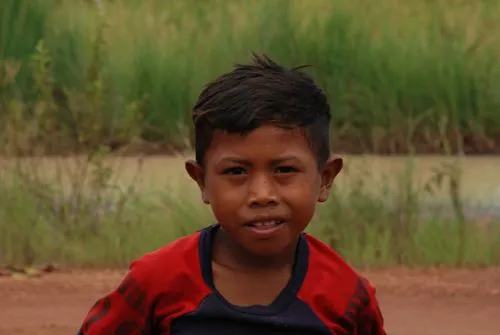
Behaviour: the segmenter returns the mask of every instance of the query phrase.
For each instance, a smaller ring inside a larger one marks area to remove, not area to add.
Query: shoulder
[[[336,320],[343,320],[346,324],[354,322],[354,318],[371,304],[373,303],[374,295],[374,289],[367,279],[360,274],[351,266],[336,252],[326,244],[310,235],[305,235],[309,248],[309,257],[307,273],[298,297],[310,306],[326,324],[331,324]]]
[[[79,333],[92,334],[114,333],[120,333],[119,329],[130,329],[146,328],[159,317],[168,321],[177,315],[189,312],[195,306],[199,303],[208,290],[204,284],[199,263],[199,248],[200,232],[181,238],[152,252],[148,253],[132,262],[128,272],[117,288],[97,301],[88,314]]]
[[[199,252],[199,242],[201,233],[197,232],[192,234],[178,239],[164,246],[146,254],[132,262],[127,277],[141,287],[145,294],[152,299],[156,296],[168,294],[172,299],[184,291],[190,291],[194,294],[198,293],[203,294],[206,289],[201,271]]]
[[[198,246],[201,233],[197,232],[192,234],[182,237],[174,241],[155,250],[145,254],[141,257],[136,259],[131,263],[130,268],[139,271],[165,272],[159,269],[168,265],[169,269],[172,266],[187,266],[199,260],[198,250],[199,250]]]
[[[342,291],[351,291],[356,284],[360,276],[356,270],[352,267],[333,249],[318,239],[306,233],[305,237],[308,243],[309,251],[309,263],[307,277],[314,278],[330,288],[332,284],[336,284],[336,288]]]

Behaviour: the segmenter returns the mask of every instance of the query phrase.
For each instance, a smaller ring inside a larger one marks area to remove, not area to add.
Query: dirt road
[[[385,316],[386,326],[389,335],[500,335],[500,269],[474,270],[431,270],[423,271],[400,269],[366,272],[367,277],[377,286],[382,310]],[[0,277],[0,335],[28,334],[47,335],[74,334],[88,309],[97,298],[114,287],[121,278],[124,272],[112,271],[76,271],[69,273],[46,274],[43,278],[16,280]]]

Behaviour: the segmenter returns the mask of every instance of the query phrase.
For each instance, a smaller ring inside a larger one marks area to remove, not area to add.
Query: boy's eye
[[[240,175],[245,173],[246,172],[244,168],[240,167],[230,167],[232,168],[228,168],[224,170],[223,169],[223,174],[236,175]]]
[[[280,166],[282,167],[278,167],[276,170],[277,173],[292,173],[297,172],[297,169],[291,166]]]

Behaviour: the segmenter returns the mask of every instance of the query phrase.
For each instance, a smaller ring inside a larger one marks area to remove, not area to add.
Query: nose
[[[273,183],[267,176],[263,175],[257,175],[249,181],[248,198],[248,205],[253,208],[258,207],[263,207],[276,205],[278,202],[278,196],[275,188]]]

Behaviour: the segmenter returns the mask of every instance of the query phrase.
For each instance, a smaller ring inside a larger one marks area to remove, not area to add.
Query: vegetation
[[[497,60],[500,49],[496,36],[500,28],[497,17],[500,12],[500,2],[483,0],[474,2],[453,0],[425,1],[385,0],[381,2],[328,0],[297,1],[293,0],[181,1],[77,1],[4,0],[1,6],[2,25],[0,43],[0,58],[5,75],[2,90],[3,105],[10,105],[4,118],[20,117],[33,123],[41,101],[52,100],[58,110],[44,111],[51,125],[35,125],[50,131],[50,136],[43,136],[44,151],[69,151],[68,144],[86,137],[89,128],[115,149],[137,139],[152,144],[151,148],[186,148],[189,144],[189,110],[202,85],[235,63],[248,60],[249,51],[265,52],[285,64],[313,63],[311,71],[326,90],[335,107],[334,142],[337,152],[408,153],[413,146],[417,152],[442,152],[439,127],[443,127],[454,151],[481,153],[498,151],[500,138],[499,98],[500,66]],[[39,60],[37,70],[47,72],[43,89],[37,89],[40,78],[30,65],[34,57]],[[102,95],[96,107],[89,96],[97,91]],[[26,139],[26,149],[33,143],[43,144],[32,136]],[[5,137],[8,130],[0,129]]]
[[[311,71],[326,90],[334,105],[333,142],[335,150],[353,153],[408,153],[407,171],[384,182],[375,191],[366,183],[371,177],[368,171],[346,171],[341,191],[334,193],[330,202],[322,206],[310,230],[358,265],[449,265],[476,266],[500,264],[500,224],[470,222],[464,215],[460,186],[460,166],[453,156],[456,152],[491,153],[500,149],[500,101],[496,94],[500,88],[500,68],[496,61],[500,46],[494,37],[500,26],[495,18],[500,14],[500,3],[491,1],[466,2],[455,0],[427,1],[386,0],[381,2],[327,0],[295,1],[291,0],[183,1],[50,1],[3,0],[0,6],[0,151],[5,158],[0,163],[0,264],[29,264],[52,261],[75,265],[126,265],[131,259],[211,222],[210,213],[185,186],[161,192],[138,188],[135,177],[124,184],[117,176],[123,156],[110,159],[112,151],[141,153],[190,148],[189,108],[205,82],[237,62],[246,61],[250,51],[264,52],[286,64],[313,63]],[[423,186],[413,183],[413,154],[436,152],[452,158],[452,164],[443,164]],[[422,216],[423,201],[437,190],[448,193],[454,212],[450,218],[429,210]],[[57,155],[50,170],[42,167],[48,154]],[[59,157],[68,153],[70,160]]]
[[[93,155],[66,158],[25,158],[3,162],[0,173],[0,264],[35,264],[55,262],[71,266],[124,266],[134,258],[213,222],[209,208],[202,204],[194,183],[188,183],[182,169],[182,159],[163,160],[153,168],[170,177],[163,191],[161,186],[154,188],[139,180],[140,175],[154,183],[161,182],[147,175],[155,171],[143,169],[138,158],[109,157],[104,152]],[[406,170],[398,175],[388,175],[380,181],[366,169],[347,166],[334,190],[328,203],[320,205],[318,214],[308,231],[336,249],[350,261],[359,266],[432,266],[437,265],[474,267],[500,264],[500,221],[479,221],[465,217],[460,196],[458,170],[444,165],[423,184],[414,183],[413,159],[408,157]],[[427,206],[433,191],[446,192],[454,204],[454,213],[442,213],[440,206],[433,209]]]

